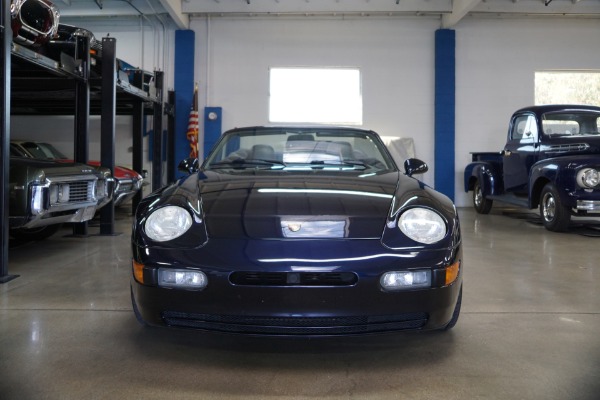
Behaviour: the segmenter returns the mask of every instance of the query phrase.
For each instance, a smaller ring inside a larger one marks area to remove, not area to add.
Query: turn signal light
[[[135,280],[139,283],[144,284],[143,273],[143,271],[144,265],[135,261],[136,260],[132,260],[133,273],[134,275]]]
[[[456,262],[447,267],[446,268],[445,286],[452,284],[457,278],[459,273],[460,267],[460,261],[456,261]]]

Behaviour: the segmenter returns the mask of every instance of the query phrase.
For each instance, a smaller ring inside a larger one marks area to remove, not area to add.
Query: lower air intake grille
[[[169,311],[165,311],[162,315],[164,322],[170,326],[192,328],[218,332],[272,335],[348,335],[389,332],[396,331],[421,329],[427,322],[429,316],[425,313],[408,313],[396,315],[374,316],[326,317],[266,317],[196,314],[192,314]]]
[[[349,286],[354,285],[358,282],[358,277],[355,273],[349,272],[338,273],[324,272],[235,272],[230,275],[230,282],[235,285],[278,286]]]

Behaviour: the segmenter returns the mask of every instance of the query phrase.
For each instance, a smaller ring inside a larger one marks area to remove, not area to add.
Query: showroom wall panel
[[[433,164],[433,112],[434,96],[433,83],[434,35],[440,21],[425,18],[413,19],[355,17],[351,18],[266,17],[240,18],[215,17],[210,19],[200,18],[191,20],[191,28],[196,32],[197,52],[197,78],[200,82],[200,105],[223,106],[223,129],[249,125],[269,124],[269,68],[294,66],[323,67],[358,67],[362,71],[363,127],[373,129],[382,135],[414,138],[417,156]],[[433,183],[433,172],[423,176],[427,183]]]
[[[479,19],[466,18],[456,26],[456,192],[455,202],[459,206],[471,206],[470,193],[464,193],[463,169],[470,161],[470,152],[481,151],[500,151],[505,143],[510,115],[518,108],[534,104],[534,73],[541,70],[576,70],[589,69],[600,70],[600,53],[598,45],[600,26],[597,19]]]

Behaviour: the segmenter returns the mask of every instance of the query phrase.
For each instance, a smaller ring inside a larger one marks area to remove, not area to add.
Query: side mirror
[[[405,174],[411,176],[414,174],[419,174],[424,173],[428,171],[428,165],[423,161],[419,159],[414,158],[410,158],[405,160],[404,164]]]
[[[185,173],[192,174],[199,171],[199,162],[197,158],[188,158],[181,161],[178,166],[178,170]]]

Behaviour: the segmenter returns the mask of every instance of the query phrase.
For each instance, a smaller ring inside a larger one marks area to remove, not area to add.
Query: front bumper
[[[141,188],[144,180],[128,179],[121,179],[115,178],[114,205],[115,207],[121,205],[135,196]]]
[[[577,200],[576,210],[580,211],[595,212],[600,212],[600,200]]]
[[[208,286],[200,291],[163,288],[141,284],[132,276],[131,283],[134,306],[142,319],[151,325],[191,328],[216,332],[261,335],[286,335],[317,336],[370,334],[410,330],[444,329],[452,317],[462,283],[462,264],[458,277],[452,284],[445,286],[441,274],[445,265],[462,259],[462,250],[413,253],[402,259],[388,254],[371,260],[364,258],[358,262],[336,259],[335,272],[352,272],[359,278],[350,285],[305,285],[278,283],[241,284],[233,279],[235,271],[262,271],[266,274],[296,274],[300,271],[323,271],[330,267],[293,261],[271,266],[262,265],[255,259],[243,264],[227,255],[238,253],[229,246],[229,253],[222,253],[222,264],[209,267],[194,265],[193,269],[201,269],[208,276]],[[162,258],[170,252],[146,252],[147,249],[134,248],[134,260],[144,264],[145,282],[152,281],[158,267],[169,265],[179,268],[203,259],[200,251],[187,251],[171,252],[171,261]],[[381,274],[393,270],[420,269],[426,266],[432,269],[433,288],[396,291],[384,291],[380,284]],[[348,254],[348,259],[361,259]],[[206,261],[218,261],[218,256]]]

